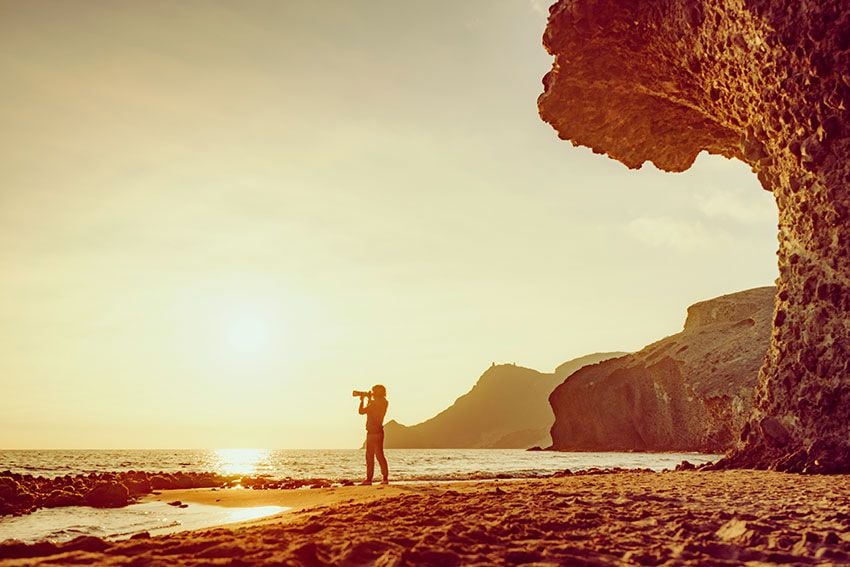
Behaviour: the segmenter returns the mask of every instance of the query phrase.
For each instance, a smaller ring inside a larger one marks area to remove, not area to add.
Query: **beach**
[[[500,481],[436,482],[292,490],[168,490],[148,498],[235,507],[276,505],[289,508],[286,512],[251,522],[157,537],[139,535],[127,540],[111,542],[89,537],[62,544],[6,544],[0,548],[3,565],[63,564],[228,565],[281,564],[303,565],[344,564],[404,565],[505,564],[737,564],[746,563],[847,564],[850,560],[850,476],[808,476],[759,471],[604,472],[592,471],[545,479]]]

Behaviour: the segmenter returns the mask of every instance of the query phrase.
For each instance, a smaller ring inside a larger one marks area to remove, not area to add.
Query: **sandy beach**
[[[291,511],[250,523],[151,538],[141,537],[114,543],[86,537],[63,545],[5,546],[0,549],[3,565],[63,564],[168,565],[341,564],[345,565],[562,564],[594,565],[647,564],[848,564],[850,555],[850,476],[803,476],[760,471],[690,472],[622,472],[610,474],[578,474],[557,478],[508,482],[429,483],[299,490],[169,490],[155,498],[227,506],[287,505]]]

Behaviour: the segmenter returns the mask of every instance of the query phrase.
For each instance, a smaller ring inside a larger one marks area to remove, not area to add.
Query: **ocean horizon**
[[[364,474],[364,453],[362,449],[275,449],[239,448],[235,449],[36,449],[0,450],[0,471],[48,477],[96,473],[138,471],[176,473],[204,473],[298,479],[317,478],[330,480],[357,479]],[[650,453],[636,452],[584,452],[530,451],[519,449],[385,449],[391,468],[391,478],[396,481],[430,481],[499,478],[530,478],[550,475],[565,469],[584,470],[591,468],[648,468],[654,470],[673,468],[683,460],[700,463],[717,459],[720,455],[679,452]]]

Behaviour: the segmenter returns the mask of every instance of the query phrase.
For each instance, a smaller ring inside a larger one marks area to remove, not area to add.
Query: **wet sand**
[[[211,490],[165,491],[157,498],[230,506],[273,505],[293,507],[289,512],[243,525],[111,543],[91,538],[56,548],[54,555],[9,559],[3,565],[87,563],[133,565],[248,565],[270,563],[293,565],[341,565],[569,564],[573,565],[686,564],[850,564],[850,476],[805,476],[756,471],[692,472],[637,472],[570,476],[541,480],[376,486],[292,491]],[[33,545],[0,549],[0,555],[31,553],[38,551]]]

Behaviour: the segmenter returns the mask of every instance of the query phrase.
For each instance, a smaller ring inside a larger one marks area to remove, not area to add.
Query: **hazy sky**
[[[685,174],[665,174],[648,165],[638,172],[560,140],[537,116],[536,100],[551,59],[541,47],[546,5],[528,0],[432,1],[87,1],[0,0],[0,392],[0,447],[356,447],[364,434],[351,389],[387,384],[391,417],[409,425],[431,416],[468,390],[491,362],[512,362],[547,371],[568,359],[594,351],[635,349],[681,329],[687,304],[774,281],[776,205],[743,164],[705,155]]]

